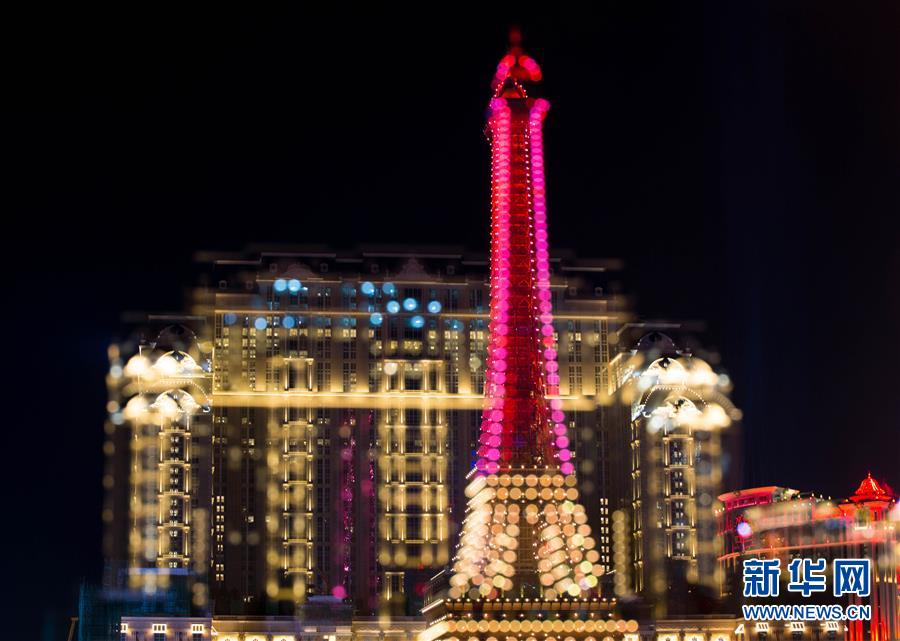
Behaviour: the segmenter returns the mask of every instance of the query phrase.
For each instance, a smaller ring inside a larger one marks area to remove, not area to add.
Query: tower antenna
[[[522,36],[521,29],[518,25],[511,25],[509,31],[509,43],[510,49],[517,49],[521,47]]]

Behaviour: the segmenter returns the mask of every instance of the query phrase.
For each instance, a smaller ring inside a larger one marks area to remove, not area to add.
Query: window
[[[409,453],[413,452],[414,453],[423,451],[423,444],[422,431],[416,426],[407,426],[405,430],[405,452]]]
[[[448,374],[448,380],[447,382],[448,392],[453,393],[459,393],[459,376],[458,357],[452,361]]]
[[[415,391],[422,390],[423,377],[420,365],[405,368],[404,375],[404,389],[406,390]]]
[[[355,337],[356,329],[351,329],[349,330],[343,330],[343,336],[346,340],[342,341],[342,356],[345,360],[352,361],[356,361],[356,344]]]
[[[474,289],[470,291],[470,305],[477,314],[483,311],[484,299],[484,291],[481,289]]]
[[[370,392],[376,392],[380,391],[380,375],[381,369],[379,364],[376,360],[369,363],[369,374],[368,383]]]
[[[474,391],[478,394],[484,394],[485,375],[483,366],[480,366],[472,372],[472,386]]]
[[[416,540],[421,539],[421,517],[407,517],[406,522],[406,540]]]
[[[405,495],[406,503],[406,510],[407,514],[415,515],[422,513],[422,487],[412,486],[414,487],[407,487]]]
[[[686,494],[686,484],[684,478],[684,472],[681,470],[676,470],[672,472],[671,479],[671,490],[672,494],[680,495],[681,494]]]
[[[449,289],[446,292],[445,305],[446,311],[454,311],[458,310],[459,306],[459,289]],[[448,268],[448,273],[450,273]]]
[[[316,377],[316,383],[318,391],[330,391],[330,376],[331,372],[330,367],[330,363],[321,361],[317,361],[315,365]]]
[[[351,392],[355,391],[357,382],[356,369],[356,364],[351,362],[345,362],[342,367],[342,386],[343,392]]]
[[[342,308],[353,310],[357,309],[356,295],[357,296],[355,287],[351,283],[346,283],[341,287],[342,301]]]
[[[604,370],[602,366],[596,366],[594,369],[594,379],[596,394],[599,395],[604,391],[606,386],[604,379]]]
[[[582,366],[570,364],[568,367],[568,371],[569,393],[575,395],[580,395],[582,392]]]

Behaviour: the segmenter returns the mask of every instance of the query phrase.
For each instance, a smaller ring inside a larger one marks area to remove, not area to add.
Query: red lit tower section
[[[542,124],[550,104],[546,100],[529,98],[524,83],[540,80],[540,68],[532,59],[515,49],[501,61],[495,76],[487,130],[491,142],[492,164],[491,290],[488,361],[485,405],[477,464],[479,474],[493,474],[519,469],[541,469],[552,467],[568,475],[574,471],[560,401],[547,398],[558,394],[559,379],[552,319],[542,133]]]

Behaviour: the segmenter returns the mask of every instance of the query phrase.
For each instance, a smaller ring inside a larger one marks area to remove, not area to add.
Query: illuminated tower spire
[[[540,66],[522,51],[516,38],[496,69],[487,127],[492,152],[491,292],[488,354],[484,404],[476,466],[466,492],[469,502],[449,589],[449,598],[502,599],[521,597],[555,600],[561,596],[582,598],[593,594],[602,571],[584,508],[577,501],[576,480],[561,401],[552,312],[546,214],[542,127],[550,103],[529,96],[528,87],[541,79]]]

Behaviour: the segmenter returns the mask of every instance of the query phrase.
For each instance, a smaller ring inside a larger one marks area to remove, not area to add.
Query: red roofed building
[[[723,581],[722,595],[733,604],[742,603],[742,563],[747,558],[779,558],[783,569],[794,558],[826,559],[829,566],[834,559],[851,558],[868,558],[872,560],[871,596],[861,599],[855,596],[844,597],[846,604],[872,605],[872,620],[864,622],[846,622],[846,629],[827,629],[824,622],[767,622],[768,630],[784,629],[787,639],[844,639],[848,641],[886,641],[900,639],[900,592],[897,587],[900,570],[900,510],[895,493],[888,484],[868,474],[850,497],[836,503],[821,496],[773,486],[740,490],[718,496],[724,507],[719,513],[719,533],[723,543],[723,554],[719,558]],[[761,628],[748,622],[751,640]],[[831,596],[830,589],[821,602],[830,603],[840,600]],[[782,589],[782,602],[790,598]]]
[[[883,520],[897,500],[896,495],[890,486],[884,481],[878,481],[869,473],[856,490],[847,500],[841,503],[839,507],[844,515],[855,520],[865,519],[865,522]]]

